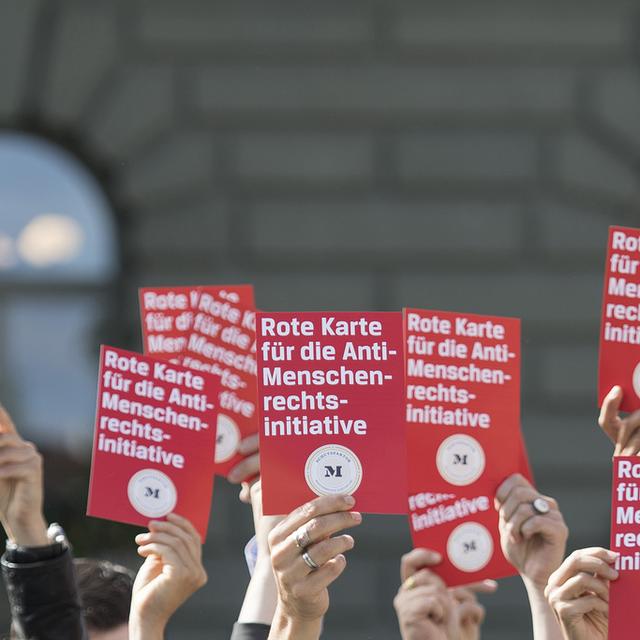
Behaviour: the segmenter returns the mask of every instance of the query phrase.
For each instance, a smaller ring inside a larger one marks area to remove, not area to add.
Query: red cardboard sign
[[[101,349],[96,419],[87,515],[133,524],[146,525],[150,519],[158,519],[173,511],[189,519],[205,540],[213,488],[215,433],[219,385],[215,378],[207,374],[197,373],[183,367],[104,345]]]
[[[498,527],[498,515],[492,504],[496,489],[505,478],[517,472],[530,477],[528,462],[520,429],[520,323],[518,319],[447,312],[405,309],[406,365],[406,418],[408,435],[409,519],[414,546],[431,548],[440,551],[445,561],[434,570],[451,586],[512,575],[514,570],[501,553]]]
[[[257,374],[255,334],[255,310],[232,303],[207,292],[201,292],[196,313],[183,360],[183,365],[196,370],[209,372],[221,380],[221,389],[218,401],[219,407],[216,452],[216,472],[224,476],[243,458],[237,452],[241,440],[258,431],[257,396]]]
[[[402,417],[403,363],[402,319],[400,313],[257,313],[257,340],[261,467],[264,510],[266,514],[285,514],[318,495],[353,494],[359,511],[377,513],[406,513],[406,450],[405,429]]]
[[[610,640],[626,640],[637,635],[637,606],[640,587],[640,458],[636,457],[614,457],[613,462],[611,540],[611,550],[621,553],[614,566],[619,572],[618,579],[610,583],[609,600],[609,625],[608,636]]]
[[[144,353],[154,357],[180,363],[184,351],[193,325],[194,311],[197,307],[198,301],[202,292],[217,296],[235,304],[241,304],[251,308],[255,307],[253,285],[217,285],[212,286],[141,288],[139,294]]]
[[[609,230],[608,246],[604,285],[600,341],[598,397],[600,405],[607,394],[614,385],[621,386],[624,393],[621,409],[630,412],[640,408],[640,229],[612,226]]]

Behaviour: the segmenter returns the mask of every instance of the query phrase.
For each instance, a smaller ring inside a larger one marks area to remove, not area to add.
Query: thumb
[[[13,433],[17,433],[16,428],[9,414],[4,408],[2,404],[0,404],[0,433],[6,433],[4,434]]]

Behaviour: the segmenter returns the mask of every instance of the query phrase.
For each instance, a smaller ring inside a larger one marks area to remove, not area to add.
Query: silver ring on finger
[[[307,551],[303,552],[302,557],[304,561],[311,570],[312,571],[319,569],[319,565],[312,559]]]
[[[533,508],[536,513],[540,515],[544,515],[548,514],[551,508],[549,502],[545,499],[541,497],[538,497],[531,503]]]
[[[310,539],[309,534],[307,530],[301,527],[296,531],[295,535],[295,539],[297,547],[302,550],[305,550],[310,543]]]

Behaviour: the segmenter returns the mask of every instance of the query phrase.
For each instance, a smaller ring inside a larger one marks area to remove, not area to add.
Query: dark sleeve
[[[26,638],[30,640],[87,640],[82,617],[82,610],[78,594],[72,556],[68,548],[61,553],[49,559],[33,562],[19,562],[14,556],[10,562],[5,554],[1,560],[2,574],[9,600],[14,628],[20,638]]]
[[[270,627],[269,625],[254,623],[235,623],[230,640],[267,640],[270,632]]]

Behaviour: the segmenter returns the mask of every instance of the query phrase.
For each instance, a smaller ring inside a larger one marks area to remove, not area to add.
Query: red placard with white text
[[[609,596],[609,620],[608,639],[613,640],[626,640],[637,636],[637,605],[640,594],[640,457],[613,457],[612,509],[610,549],[620,554],[614,567],[619,571],[618,579],[610,583]]]
[[[263,506],[266,514],[285,514],[319,495],[353,494],[358,511],[373,513],[406,513],[406,449],[405,426],[402,418],[403,364],[402,318],[400,313],[271,313],[257,312],[257,340],[261,467]]]
[[[609,230],[607,261],[605,270],[600,340],[598,396],[600,405],[612,387],[616,385],[621,386],[624,394],[621,409],[630,412],[640,408],[640,229],[612,226]]]
[[[198,286],[143,288],[139,289],[139,298],[143,339],[143,351],[147,355],[180,363],[193,325],[193,321],[199,298],[202,292],[217,296],[234,304],[241,304],[249,308],[255,308],[253,285],[212,285],[210,286]]]
[[[242,439],[258,432],[257,395],[257,374],[255,334],[255,310],[232,303],[216,295],[203,291],[199,298],[192,328],[182,362],[183,366],[202,371],[206,371],[219,378],[221,383],[218,420],[216,454],[216,473],[225,476],[242,458],[238,453],[238,447]]]
[[[409,518],[414,547],[429,547],[440,552],[445,560],[434,569],[450,587],[489,578],[499,578],[516,572],[501,553],[498,526],[498,516],[492,500],[498,487],[510,474],[519,473],[530,479],[529,465],[520,428],[520,323],[518,319],[448,312],[405,309],[406,365],[406,391],[405,414],[408,436]]]
[[[87,515],[144,526],[152,519],[159,519],[174,511],[190,520],[205,540],[213,488],[215,442],[219,380],[208,374],[195,372],[183,367],[104,345],[101,349],[96,419]]]

